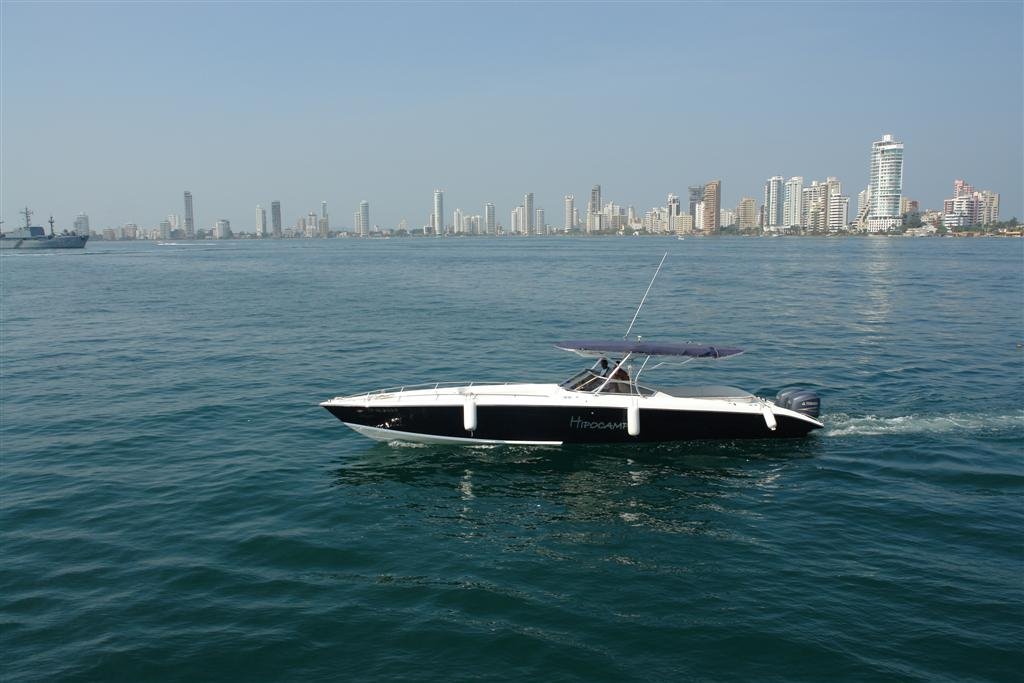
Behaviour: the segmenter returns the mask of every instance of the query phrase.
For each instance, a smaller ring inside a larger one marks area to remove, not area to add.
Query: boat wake
[[[827,415],[824,419],[827,429],[824,436],[860,436],[902,434],[917,434],[957,432],[998,432],[1019,430],[1024,429],[1024,410],[1013,414],[996,415],[955,413],[950,415],[882,417],[872,415],[856,417],[843,414]]]

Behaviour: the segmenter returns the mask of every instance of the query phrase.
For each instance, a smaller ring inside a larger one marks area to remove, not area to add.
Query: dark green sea
[[[1024,241],[1001,239],[538,239],[239,241],[162,246],[152,243],[90,243],[82,253],[0,254],[0,398],[0,681],[315,681],[338,680],[497,681],[1021,681],[1024,654]],[[421,447],[374,443],[350,431],[316,404],[337,394],[435,380],[561,381],[579,368],[582,361],[552,347],[560,339],[622,336],[662,254],[670,254],[633,331],[647,338],[738,345],[743,356],[644,375],[659,384],[728,383],[769,397],[786,386],[813,386],[822,396],[825,428],[802,440],[542,449]]]

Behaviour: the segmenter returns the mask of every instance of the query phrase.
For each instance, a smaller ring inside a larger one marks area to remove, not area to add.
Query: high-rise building
[[[527,230],[525,211],[524,207],[520,205],[514,208],[511,213],[510,221],[512,234],[525,234]]]
[[[495,205],[492,203],[485,203],[484,210],[484,223],[486,234],[491,235],[496,233],[496,214]]]
[[[325,238],[329,236],[330,230],[329,217],[327,209],[327,201],[321,201],[321,212],[318,221],[318,225],[320,236]]]
[[[367,236],[370,230],[369,207],[368,201],[360,201],[358,213],[359,218],[358,231],[360,236]]]
[[[77,215],[74,221],[73,228],[74,232],[79,235],[89,235],[89,217],[83,212]]]
[[[868,217],[868,230],[874,232],[892,229],[901,224],[900,203],[902,188],[904,147],[903,142],[896,141],[891,134],[884,134],[882,140],[872,142],[870,165],[870,211]]]
[[[829,232],[835,232],[846,229],[848,223],[848,219],[850,198],[839,194],[829,195],[828,202],[828,207],[827,228]]]
[[[696,203],[694,207],[693,222],[693,230],[696,232],[704,232],[705,208],[703,200]]]
[[[775,230],[783,225],[783,210],[784,206],[783,187],[784,180],[782,176],[774,176],[769,178],[764,187],[764,197],[763,204],[764,208],[763,227],[770,230]]]
[[[568,194],[564,196],[564,231],[568,232],[576,227],[575,220],[575,215],[576,213],[573,194]]]
[[[670,193],[667,199],[667,208],[670,217],[681,215],[681,204],[678,196]]]
[[[444,232],[443,190],[435,189],[433,199],[433,212],[431,218],[431,226],[434,231],[435,236],[440,237]]]
[[[193,239],[195,236],[195,227],[192,192],[188,191],[184,191],[185,223],[185,231],[187,239]]]
[[[803,177],[795,176],[785,182],[783,206],[782,225],[789,227],[799,226],[801,224],[802,210]]]
[[[737,226],[742,229],[749,229],[757,226],[757,203],[754,198],[744,197],[740,201],[736,209]]]
[[[278,239],[282,238],[282,221],[280,201],[272,201],[271,212],[272,237]]]
[[[688,201],[689,215],[694,216],[695,223],[697,220],[696,218],[697,204],[704,199],[704,185],[688,186]]]
[[[602,208],[601,201],[601,187],[599,184],[593,186],[587,208],[587,232],[595,232],[602,228],[600,214]]]
[[[802,214],[797,225],[807,230],[818,231],[824,230],[827,226],[828,210],[828,203],[827,184],[814,180],[810,186],[803,188],[801,202]]]
[[[721,226],[720,218],[721,206],[721,180],[716,180],[706,184],[704,191],[704,217],[702,229],[706,233],[711,233],[717,231]]]
[[[227,219],[221,219],[216,222],[213,230],[214,234],[214,239],[222,240],[225,239],[229,239],[232,235],[230,227],[230,221]]]
[[[534,216],[534,234],[547,234],[545,215],[544,209],[535,209]]]
[[[259,205],[256,206],[256,233],[257,237],[263,238],[267,237],[267,222],[266,211]]]
[[[536,232],[537,225],[534,210],[534,193],[527,193],[524,197],[524,201],[523,205],[527,223],[525,233],[530,234]]]

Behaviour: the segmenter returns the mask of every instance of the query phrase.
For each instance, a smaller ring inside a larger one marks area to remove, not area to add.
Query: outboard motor
[[[820,397],[815,391],[807,389],[788,389],[782,391],[777,395],[776,402],[779,406],[808,416],[814,418],[818,418],[820,411]]]

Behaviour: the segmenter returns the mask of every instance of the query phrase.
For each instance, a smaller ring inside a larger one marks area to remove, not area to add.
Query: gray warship
[[[32,212],[26,207],[21,213],[25,218],[25,226],[10,232],[0,232],[0,250],[28,249],[67,249],[84,248],[89,238],[89,235],[80,235],[75,232],[64,231],[58,235],[54,231],[54,220],[51,215],[49,220],[50,230],[48,235],[41,226],[31,226],[31,220]]]

